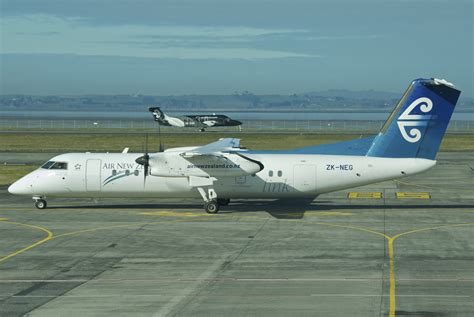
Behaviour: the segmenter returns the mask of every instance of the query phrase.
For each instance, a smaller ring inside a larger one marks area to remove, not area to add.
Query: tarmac
[[[50,199],[46,210],[36,210],[30,197],[11,196],[4,187],[0,189],[0,316],[188,316],[474,316],[474,153],[440,153],[436,168],[419,175],[324,195],[313,201],[234,200],[217,215],[206,215],[199,200],[142,200],[118,199],[94,201],[81,199]],[[19,162],[13,155],[7,159]]]

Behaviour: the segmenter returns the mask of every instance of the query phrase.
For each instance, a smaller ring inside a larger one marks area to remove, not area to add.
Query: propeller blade
[[[140,157],[135,160],[136,163],[143,166],[144,168],[144,183],[146,182],[146,178],[148,174],[149,170],[149,157],[148,153],[145,153],[144,155]]]
[[[149,170],[149,166],[148,164],[144,166],[144,184],[146,181],[146,177],[148,176]]]
[[[148,152],[148,133],[145,134],[144,152],[145,152],[143,156],[138,157],[135,161],[138,164],[143,166],[144,168],[144,185],[145,187],[146,179],[146,178],[149,172],[149,160],[150,158]]]

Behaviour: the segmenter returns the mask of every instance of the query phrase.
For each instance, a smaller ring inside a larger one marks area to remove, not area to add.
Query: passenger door
[[[86,191],[94,192],[101,191],[101,160],[97,159],[88,159],[86,165]]]

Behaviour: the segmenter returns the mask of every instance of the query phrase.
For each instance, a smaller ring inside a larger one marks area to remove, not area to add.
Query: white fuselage
[[[244,154],[248,158],[262,163],[265,168],[254,175],[228,176],[224,173],[215,177],[212,187],[220,198],[270,198],[315,197],[320,194],[420,173],[434,166],[437,161],[417,158],[384,158],[361,156],[293,154],[253,154],[249,152]],[[59,170],[39,168],[16,182],[9,189],[10,193],[28,195],[34,197],[151,197],[155,198],[176,197],[199,197],[199,193],[189,176],[155,176],[151,174],[144,178],[144,167],[134,162],[141,153],[71,153],[57,156],[51,160],[67,163],[67,169]],[[199,167],[193,166],[182,157],[176,156],[172,163],[180,166],[183,175],[196,172]]]

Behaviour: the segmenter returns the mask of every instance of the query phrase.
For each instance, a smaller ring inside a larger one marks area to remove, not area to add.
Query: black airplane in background
[[[214,114],[206,115],[187,115],[176,117],[172,117],[166,114],[158,107],[150,107],[149,110],[152,114],[154,118],[159,124],[164,126],[185,127],[192,127],[197,128],[201,131],[205,131],[206,128],[213,127],[234,126],[238,126],[242,125],[242,122],[230,118],[224,115],[218,115]]]

